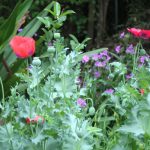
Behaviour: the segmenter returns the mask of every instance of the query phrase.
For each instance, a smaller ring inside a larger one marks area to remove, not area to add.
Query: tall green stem
[[[135,72],[135,70],[137,66],[139,54],[139,51],[141,46],[141,42],[139,41],[140,42],[136,45],[135,52],[133,59],[133,75]]]

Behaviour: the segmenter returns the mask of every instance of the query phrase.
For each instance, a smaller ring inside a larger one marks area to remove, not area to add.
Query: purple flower
[[[52,42],[48,42],[48,45],[49,47],[54,45],[53,44]]]
[[[86,107],[87,104],[85,100],[81,98],[80,97],[77,101],[77,104],[81,107]]]
[[[20,28],[19,27],[18,32],[22,32],[22,30],[24,29]]]
[[[97,61],[99,59],[99,55],[98,54],[94,54],[92,57],[93,60]]]
[[[147,61],[149,58],[149,56],[141,56],[139,59],[142,64],[146,63],[144,62]]]
[[[99,54],[99,57],[100,59],[104,57],[104,56],[107,57],[108,56],[108,52],[109,51],[105,50]]]
[[[134,50],[133,44],[131,44],[127,47],[126,52],[126,53],[130,54],[134,54],[135,53]]]
[[[36,37],[39,35],[36,33],[33,35]]]
[[[120,35],[120,39],[124,38],[125,36],[125,32],[122,32]]]
[[[115,48],[115,50],[118,54],[119,53],[121,49],[121,45],[117,45]]]
[[[110,55],[109,57],[108,52],[109,51],[105,50],[99,54],[99,59],[101,59],[105,61],[109,61],[110,59]]]
[[[101,62],[97,61],[97,63],[96,61],[94,65],[97,67],[105,67],[106,66],[106,62],[104,61],[105,62]]]
[[[75,82],[77,82],[75,83],[80,85],[82,82],[82,81],[81,77],[78,77]]]
[[[87,63],[90,59],[89,60],[89,56],[85,55],[84,55],[82,59],[82,60],[83,63]]]
[[[126,75],[126,79],[131,79],[134,75],[131,73]]]
[[[109,94],[113,94],[114,90],[112,89],[108,89],[104,91],[104,93]]]
[[[100,76],[100,72],[96,71],[94,73],[95,78],[99,78]]]
[[[29,66],[25,69],[29,70],[32,69],[32,66]]]

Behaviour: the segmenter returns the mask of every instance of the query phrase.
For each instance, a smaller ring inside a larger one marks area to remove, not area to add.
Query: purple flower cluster
[[[108,52],[109,51],[105,50],[99,54],[94,54],[92,58],[92,59],[96,61],[94,65],[97,67],[105,67],[107,63],[110,59],[110,55],[109,57]]]
[[[85,100],[81,98],[80,97],[77,101],[77,104],[81,107],[86,107],[87,104]]]

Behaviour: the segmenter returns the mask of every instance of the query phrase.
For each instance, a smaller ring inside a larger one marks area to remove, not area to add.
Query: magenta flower
[[[122,32],[120,35],[120,39],[124,38],[125,36],[125,32]]]
[[[84,63],[86,63],[90,60],[89,56],[85,55],[84,55],[82,59],[83,64]]]
[[[119,53],[121,49],[121,45],[117,45],[115,48],[115,50],[118,54]]]
[[[135,53],[134,50],[133,44],[131,44],[127,47],[126,52],[126,53],[130,54],[134,54]]]
[[[87,104],[85,100],[81,98],[80,97],[77,101],[77,104],[81,107],[86,107]]]
[[[100,76],[100,72],[96,71],[94,73],[94,77],[97,78],[101,77]]]
[[[112,89],[106,89],[104,92],[104,93],[109,94],[113,94],[114,92],[114,90]]]

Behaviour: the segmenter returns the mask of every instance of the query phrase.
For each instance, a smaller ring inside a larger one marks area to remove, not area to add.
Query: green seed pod
[[[92,116],[95,114],[95,108],[93,106],[89,108],[89,115]]]
[[[34,57],[32,63],[32,65],[36,66],[40,66],[41,65],[41,61],[38,57]]]
[[[140,53],[141,55],[145,55],[146,53],[147,52],[143,49],[140,49]]]
[[[55,39],[59,39],[61,37],[60,34],[61,33],[54,33],[54,37]]]
[[[111,75],[110,73],[108,77],[111,79],[115,78],[114,77],[114,74],[111,73]]]
[[[55,47],[53,46],[49,46],[47,50],[47,51],[51,53],[55,52]]]

